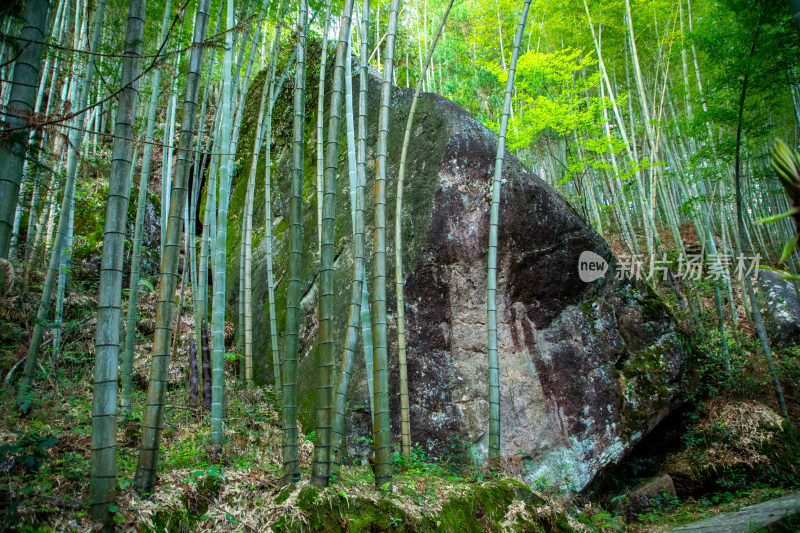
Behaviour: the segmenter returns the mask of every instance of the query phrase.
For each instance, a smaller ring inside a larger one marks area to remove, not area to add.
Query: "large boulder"
[[[800,306],[795,289],[792,282],[781,278],[781,273],[763,268],[758,270],[758,276],[756,282],[758,293],[757,300],[762,311],[767,334],[771,341],[778,346],[783,347],[793,346],[800,343]]]
[[[679,402],[681,374],[688,355],[682,335],[664,303],[642,281],[615,279],[617,263],[604,239],[563,199],[507,151],[505,158],[500,214],[497,305],[500,362],[502,450],[508,466],[531,483],[556,484],[579,491],[605,466],[617,461]],[[412,441],[422,446],[430,456],[466,461],[486,459],[488,439],[488,389],[486,312],[489,194],[497,143],[495,135],[456,104],[441,96],[425,93],[419,100],[409,152],[403,211],[404,264]],[[299,407],[302,426],[311,430],[317,324],[318,265],[313,123],[310,116],[305,158],[303,279],[305,283],[299,369]],[[277,104],[278,131],[274,148],[272,200],[278,333],[282,350],[285,321],[289,172],[291,158],[289,94]],[[341,354],[350,295],[352,244],[346,156],[342,148],[337,183],[335,280],[337,352]],[[266,385],[272,382],[266,291],[263,182],[256,191],[253,265],[255,366],[257,379]],[[348,442],[351,455],[364,453],[363,437],[369,437],[370,417],[363,359],[357,357],[348,400]],[[239,243],[247,176],[241,173],[233,191],[228,249],[228,301],[234,321],[238,313]],[[397,88],[393,90],[389,137],[388,206],[395,206],[397,172],[403,135],[413,91]],[[367,169],[367,243],[373,243],[374,189],[379,79],[369,75]],[[399,440],[399,405],[393,276],[388,282],[390,378],[392,431]],[[590,283],[580,280],[578,266],[580,254],[590,250],[610,265],[606,276]],[[241,151],[251,151],[254,115],[245,122]],[[257,112],[263,72],[248,96],[247,108]],[[394,273],[394,238],[388,239],[387,272]],[[387,236],[394,236],[394,216],[388,216]],[[310,94],[305,109],[314,109],[316,94]],[[366,261],[371,284],[371,254]]]

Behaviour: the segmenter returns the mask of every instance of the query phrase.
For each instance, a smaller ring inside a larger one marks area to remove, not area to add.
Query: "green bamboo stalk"
[[[220,156],[219,141],[220,129],[221,107],[218,107],[212,130],[213,134],[209,136],[208,150],[212,152],[211,161],[207,173],[206,196],[202,235],[201,240],[199,268],[199,295],[201,300],[199,307],[202,313],[201,321],[209,322],[209,306],[208,283],[209,262],[213,256],[214,244],[212,237],[216,235],[216,205],[217,173]]]
[[[340,32],[336,53],[329,113],[324,180],[324,193],[322,207],[322,246],[320,258],[319,329],[317,347],[317,383],[315,408],[316,420],[312,483],[320,487],[328,486],[330,479],[331,445],[331,432],[333,417],[335,350],[336,334],[333,323],[334,285],[336,178],[338,172],[339,138],[343,100],[343,86],[346,54],[348,47],[353,0],[346,0],[340,19]]]
[[[251,265],[252,255],[252,223],[256,168],[261,147],[262,138],[260,134],[263,123],[269,90],[269,86],[265,83],[263,87],[258,116],[253,151],[248,179],[245,206],[245,218],[243,243],[244,247],[243,274],[244,281],[243,285],[244,293],[244,324],[245,342],[244,346],[245,368],[245,374],[248,384],[252,383],[253,377],[252,344],[252,269]]]
[[[63,311],[67,277],[67,266],[70,261],[72,248],[74,228],[74,196],[72,203],[69,209],[69,215],[70,219],[68,223],[67,238],[65,245],[65,249],[61,256],[59,264],[59,270],[56,290],[55,325],[53,332],[53,361],[57,360],[59,356],[61,347],[61,340],[63,328]]]
[[[8,102],[4,108],[3,117],[9,130],[14,130],[8,140],[0,146],[0,258],[8,259],[15,214],[18,201],[25,157],[28,147],[29,135],[25,126],[29,115],[32,111],[39,84],[42,44],[45,40],[45,34],[48,30],[48,19],[50,8],[50,0],[30,0],[26,2],[23,26],[19,34],[21,51],[15,62]]]
[[[178,96],[178,76],[174,76],[171,80],[167,112],[165,116],[164,131],[164,141],[166,145],[164,149],[162,172],[161,222],[161,235],[160,246],[161,254],[163,256],[170,210],[172,182],[174,170],[173,165],[173,158],[175,141],[175,128],[177,120]],[[181,53],[177,53],[175,57],[173,68],[175,72],[180,72]],[[184,21],[182,18],[179,35],[183,34],[183,25]]]
[[[247,384],[252,384],[253,378],[252,335],[252,268],[251,264],[252,258],[252,228],[254,185],[254,179],[249,178],[245,206],[245,215],[243,233],[244,240],[243,275],[243,284],[244,336],[243,352],[245,365],[244,377]]]
[[[401,441],[401,451],[403,456],[410,457],[411,453],[410,419],[406,351],[404,284],[402,261],[403,246],[402,229],[403,207],[403,190],[408,150],[414,117],[419,96],[426,78],[427,71],[430,66],[435,48],[444,28],[454,0],[450,0],[444,13],[436,34],[430,46],[413,98],[406,125],[399,167],[397,187],[395,218],[395,282],[397,305],[398,357],[400,395]]]
[[[131,186],[130,178],[135,124],[137,115],[138,87],[137,79],[141,68],[142,38],[145,22],[146,0],[129,0],[121,83],[123,89],[118,95],[113,147],[107,199],[99,288],[92,414],[92,437],[89,497],[92,518],[103,523],[104,529],[114,529],[113,514],[110,509],[115,500],[117,468],[116,463],[117,401],[118,360],[120,345],[121,293],[128,206]]]
[[[167,112],[165,116],[164,131],[164,141],[166,145],[163,154],[162,179],[161,202],[161,232],[160,247],[161,255],[163,256],[170,210],[172,182],[173,178],[173,151],[177,110],[177,97],[178,85],[177,80],[178,76],[174,76],[170,84],[170,89]],[[175,56],[174,70],[179,73],[180,65],[180,53]]]
[[[248,381],[246,374],[249,365],[252,370],[252,361],[248,361],[248,358],[245,347],[246,328],[245,323],[246,322],[245,299],[246,270],[245,265],[247,233],[247,218],[249,207],[249,193],[246,192],[245,203],[241,228],[242,235],[239,248],[239,290],[238,313],[238,321],[236,331],[237,336],[236,349],[238,368],[238,381],[249,383],[252,379],[251,377]]]
[[[184,232],[184,243],[183,247],[185,252],[182,270],[181,271],[181,282],[177,306],[175,310],[175,318],[173,322],[171,349],[170,358],[174,359],[176,356],[179,339],[180,323],[183,312],[186,286],[190,256],[189,249],[189,192],[187,187],[183,211],[184,211],[184,221],[183,226]],[[190,159],[191,155],[186,158]]]
[[[216,243],[214,269],[214,288],[212,326],[212,344],[211,357],[212,373],[211,456],[216,459],[221,455],[223,439],[223,416],[222,407],[224,392],[224,359],[225,347],[224,342],[226,263],[226,248],[229,198],[233,158],[231,150],[232,127],[231,122],[233,97],[232,78],[233,44],[231,31],[234,27],[233,10],[233,0],[227,0],[226,26],[227,30],[222,75],[223,84],[222,107],[220,123],[221,132],[220,148],[224,153],[221,158],[220,169],[220,181],[217,214]]]
[[[124,349],[120,363],[121,381],[121,390],[120,409],[124,420],[129,418],[131,413],[132,376],[138,309],[138,296],[140,279],[143,233],[153,141],[162,70],[160,66],[155,69],[152,78],[152,90],[147,112],[142,162],[140,177],[131,261],[128,305],[126,320],[126,333]],[[158,43],[162,43],[167,39],[171,10],[171,0],[167,0],[164,9],[164,14]]]
[[[297,436],[297,366],[299,335],[300,303],[303,291],[302,272],[302,241],[303,223],[302,214],[303,168],[305,112],[304,103],[305,92],[306,44],[306,32],[305,25],[308,14],[307,0],[300,0],[299,7],[294,91],[293,150],[292,160],[293,164],[291,192],[289,203],[289,231],[288,286],[283,371],[283,403],[281,424],[282,430],[282,450],[285,482],[290,483],[300,480]]]
[[[246,364],[245,373],[248,383],[253,381],[252,342],[252,270],[251,266],[252,256],[253,207],[257,165],[265,134],[266,134],[264,120],[270,98],[270,92],[274,90],[273,84],[275,65],[275,56],[277,52],[273,46],[267,77],[263,86],[256,129],[257,133],[254,137],[254,144],[248,180],[246,201],[245,252],[244,264],[245,358]],[[271,346],[274,359],[277,353],[277,334],[276,329],[273,336],[274,314],[274,289],[272,292],[270,315],[270,334]],[[280,25],[276,30],[276,40],[281,29],[285,8],[285,2],[283,2]],[[267,237],[270,241],[268,245],[270,249],[269,260],[271,265],[271,227],[267,227]],[[279,373],[278,364],[273,361],[275,367]],[[270,267],[269,275],[273,274]]]
[[[497,341],[497,310],[496,303],[497,281],[497,253],[500,198],[505,147],[506,134],[513,90],[515,73],[519,50],[531,1],[525,0],[514,40],[511,62],[509,66],[503,110],[498,138],[498,146],[492,186],[489,238],[487,294],[488,363],[489,369],[489,405],[490,411],[489,434],[489,459],[496,459],[500,457],[501,449],[499,360]]]
[[[22,178],[19,191],[19,199],[15,210],[8,257],[12,259],[16,257],[16,249],[18,241],[26,186],[25,182],[30,170],[27,157],[23,163]],[[58,59],[55,50],[51,49],[45,56],[35,100],[32,111],[35,115],[40,112],[46,87],[52,57],[56,54],[53,71],[57,75]],[[40,160],[42,143],[45,138],[41,130],[33,129],[29,133],[28,148],[31,153],[30,157]],[[59,41],[62,35],[65,17],[63,17],[65,0],[59,0],[51,31],[55,41]],[[34,190],[31,199],[32,208],[38,196],[38,180],[36,176],[39,170],[35,170],[32,181]],[[55,83],[56,79],[54,75],[51,82]],[[48,108],[52,102],[48,102]],[[49,114],[49,108],[45,114]]]
[[[343,354],[339,362],[335,387],[334,408],[332,426],[331,457],[331,475],[336,474],[340,463],[340,455],[344,440],[344,417],[346,410],[348,389],[358,337],[360,324],[364,274],[365,236],[364,207],[365,195],[364,190],[365,184],[359,180],[356,164],[356,152],[355,129],[353,113],[352,64],[352,56],[348,46],[345,61],[345,99],[348,157],[348,165],[351,193],[351,214],[353,225],[353,274],[351,304],[348,317],[347,332]]]
[[[211,202],[212,192],[215,188],[215,175],[209,167],[206,173],[206,201],[197,270],[197,292],[195,306],[195,334],[197,346],[202,346],[202,325],[205,320],[207,324],[208,312],[208,283],[209,227],[211,216],[216,210]],[[204,164],[207,156],[200,155],[212,151],[217,130],[220,111],[219,107],[216,108],[210,127],[210,132],[205,152],[201,149],[203,141],[202,134],[204,129],[206,109],[209,94],[212,88],[211,76],[216,58],[216,54],[211,53],[210,56],[200,115],[200,126],[197,142],[196,161],[203,157]],[[219,15],[214,35],[219,35],[222,16]],[[199,199],[201,178],[204,174],[200,174],[197,180],[197,193]],[[222,12],[225,6],[221,3],[220,8]],[[211,161],[216,160],[213,155]]]
[[[234,73],[235,75],[232,90],[231,108],[234,119],[231,137],[231,144],[229,153],[235,158],[238,146],[240,128],[244,112],[246,97],[249,86],[252,69],[254,62],[255,52],[257,48],[254,44],[251,48],[251,52],[248,62],[248,66],[246,70],[245,75],[241,81],[239,74],[241,69],[242,55],[240,54],[239,64],[236,68]],[[262,0],[261,8],[259,14],[259,20],[263,20],[263,16],[266,6],[266,1]],[[261,24],[255,24],[252,28],[258,28]],[[243,42],[242,51],[245,47]]]
[[[752,244],[746,241],[746,234],[743,214],[740,160],[743,116],[750,74],[749,68],[743,77],[741,93],[739,101],[735,148],[734,173],[734,182],[736,199],[735,203],[737,222],[739,249],[746,267],[749,263],[745,254],[752,250]],[[787,423],[791,423],[788,413],[781,384],[775,368],[769,343],[759,308],[757,304],[751,280],[748,276],[743,276],[744,287],[747,294],[745,300],[749,299],[757,334],[765,356],[773,383],[777,401],[783,417]],[[757,44],[761,28],[761,19],[759,19],[754,35],[747,62],[751,61]]]
[[[44,196],[38,218],[34,212],[32,236],[29,243],[26,243],[26,252],[23,265],[25,279],[28,280],[32,269],[39,255],[39,251],[45,239],[46,226],[50,217],[50,213],[53,209],[54,197],[60,183],[52,175],[47,179],[44,189],[50,191]],[[40,179],[38,171],[35,179]]]
[[[178,148],[178,156],[175,175],[172,185],[170,209],[163,254],[161,261],[156,313],[152,363],[148,385],[142,433],[135,479],[137,492],[141,495],[148,495],[152,493],[158,461],[158,452],[163,424],[163,415],[170,356],[171,325],[177,280],[178,258],[181,246],[180,234],[184,221],[184,206],[187,196],[189,171],[193,142],[200,77],[204,48],[203,43],[207,34],[209,0],[199,0],[197,7],[193,36],[193,44],[187,76]]]
[[[361,15],[359,82],[358,128],[357,151],[357,178],[360,183],[366,183],[366,149],[367,127],[367,89],[368,81],[370,0],[363,0]],[[374,403],[374,392],[372,328],[369,302],[368,281],[366,275],[366,263],[364,262],[361,275],[363,280],[361,311],[362,339],[369,399],[371,421],[373,426],[375,414]]]
[[[318,250],[321,255],[322,245],[323,197],[324,165],[324,103],[326,76],[328,37],[328,31],[332,4],[332,0],[326,0],[324,21],[322,27],[322,34],[323,38],[322,43],[320,65],[320,73],[318,89],[317,110],[316,141],[316,172],[317,212]]]
[[[798,36],[800,36],[800,0],[789,0],[791,17],[792,22],[797,32]]]
[[[270,328],[270,343],[273,361],[274,389],[282,395],[281,362],[278,348],[277,327],[273,273],[273,239],[271,197],[271,157],[272,135],[272,119],[275,100],[275,74],[280,45],[281,34],[283,29],[287,6],[287,0],[281,1],[279,18],[269,62],[266,84],[269,85],[269,104],[266,117],[264,141],[265,147],[265,227],[266,251],[265,256],[267,272],[267,285]]]
[[[381,490],[391,491],[392,477],[389,406],[387,340],[386,289],[386,169],[388,158],[388,142],[389,120],[394,61],[394,53],[399,11],[399,0],[391,0],[386,40],[378,128],[378,140],[376,162],[378,169],[375,185],[375,228],[373,266],[373,334],[374,356],[373,368],[374,380],[374,400],[375,412],[373,429],[374,433],[375,471],[376,484]]]
[[[243,356],[244,370],[243,375],[247,384],[253,383],[252,322],[252,226],[255,180],[255,167],[252,162],[257,159],[261,147],[262,137],[262,126],[268,91],[268,87],[265,83],[259,109],[251,168],[248,176],[245,205],[242,245],[242,257],[240,263],[240,283],[241,289],[240,296],[241,308],[240,319],[244,319],[240,324],[240,328],[243,332]],[[254,41],[251,47],[251,54],[245,79],[245,86],[249,84],[257,46]],[[266,6],[266,1],[262,0],[258,23],[254,28],[262,28]],[[241,103],[246,95],[246,89],[243,89]],[[240,106],[237,111],[240,115],[239,110],[244,106]]]

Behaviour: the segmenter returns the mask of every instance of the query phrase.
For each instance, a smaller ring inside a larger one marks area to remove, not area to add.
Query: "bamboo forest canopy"
[[[603,530],[712,495],[722,487],[790,489],[798,484],[800,367],[800,0],[7,0],[0,5],[0,371],[5,376],[0,421],[0,486],[0,528],[127,526],[148,530],[192,529],[341,530]]]

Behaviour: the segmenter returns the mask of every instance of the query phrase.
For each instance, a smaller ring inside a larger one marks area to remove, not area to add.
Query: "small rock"
[[[788,347],[800,343],[800,304],[791,282],[780,278],[781,274],[771,270],[759,269],[757,278],[758,296],[757,300],[764,314],[764,321],[768,336],[772,342],[781,347]]]
[[[637,485],[631,489],[628,495],[628,506],[626,510],[629,515],[638,515],[655,506],[663,507],[669,505],[676,498],[676,492],[672,478],[668,475],[662,475],[644,479]]]

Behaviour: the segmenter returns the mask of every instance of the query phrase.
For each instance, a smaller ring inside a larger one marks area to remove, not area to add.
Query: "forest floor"
[[[168,400],[155,493],[148,499],[138,497],[133,487],[140,432],[141,408],[136,409],[132,419],[118,430],[119,491],[115,513],[121,530],[188,531],[216,531],[319,530],[319,508],[334,507],[340,519],[377,520],[396,527],[405,522],[424,524],[427,516],[435,522],[453,519],[454,509],[445,514],[448,501],[467,498],[489,509],[493,501],[481,501],[479,489],[516,489],[518,482],[481,469],[429,462],[419,455],[409,460],[394,459],[393,493],[388,496],[375,488],[373,473],[367,462],[343,466],[331,488],[318,493],[309,486],[313,445],[310,437],[300,431],[300,468],[303,480],[291,488],[283,483],[278,417],[269,397],[257,390],[237,388],[232,380],[227,409],[228,414],[223,459],[219,464],[208,459],[209,417],[202,410],[197,417],[186,408],[185,390],[172,389]],[[89,387],[76,384],[61,386],[57,392],[62,401],[54,402],[45,378],[39,391],[44,395],[32,414],[23,419],[7,408],[0,417],[0,443],[14,447],[0,465],[0,510],[5,510],[5,522],[22,531],[87,531],[93,528],[85,507],[90,467],[91,399]],[[559,499],[536,495],[538,520],[577,522],[565,516],[566,503]],[[524,506],[514,509],[514,494],[503,506],[507,514],[525,513]],[[380,520],[365,504],[393,510]],[[2,405],[13,406],[12,390],[0,391]],[[140,407],[144,402],[143,391],[138,391],[134,400]],[[351,506],[356,517],[346,515]]]
[[[358,458],[342,468],[332,487],[320,492],[308,486],[313,435],[300,430],[300,456],[303,481],[289,489],[283,483],[276,396],[269,390],[245,388],[233,376],[234,361],[229,361],[224,456],[220,463],[209,460],[209,413],[190,409],[187,373],[191,315],[187,310],[182,316],[177,354],[171,363],[156,491],[148,500],[137,496],[133,487],[154,322],[155,294],[148,290],[140,295],[132,418],[118,429],[118,497],[115,515],[122,531],[218,531],[317,530],[325,523],[333,530],[368,528],[413,531],[481,531],[487,529],[525,529],[514,524],[536,524],[534,531],[622,531],[656,533],[794,492],[800,484],[800,431],[780,425],[765,365],[752,338],[735,347],[736,386],[701,385],[686,420],[673,429],[672,448],[638,452],[616,473],[619,483],[604,493],[575,496],[555,486],[532,492],[507,475],[454,461],[439,462],[417,450],[409,460],[395,456],[392,495],[377,491],[368,461]],[[0,479],[0,531],[86,531],[92,528],[85,505],[90,467],[92,369],[97,291],[85,269],[77,268],[73,291],[66,300],[63,351],[56,358],[47,344],[35,385],[36,400],[32,414],[22,419],[13,408],[16,386],[0,387]],[[30,319],[39,296],[35,291],[18,293],[0,301],[0,368],[3,378],[24,355],[32,323]],[[672,474],[678,491],[635,513],[611,513],[613,500],[624,497],[643,471]],[[790,384],[786,389],[790,411],[795,419],[800,409],[796,376],[799,358],[797,351],[777,352],[775,361]],[[233,344],[233,327],[227,327],[227,342]],[[785,531],[795,531],[798,525],[788,522]],[[698,373],[708,362],[701,358]]]
[[[387,495],[376,489],[372,469],[366,460],[356,458],[350,465],[342,466],[331,487],[318,493],[309,486],[313,436],[299,427],[301,482],[290,488],[283,483],[280,430],[274,391],[246,388],[233,377],[234,361],[227,361],[225,449],[221,462],[209,459],[209,413],[202,408],[189,409],[188,354],[192,322],[190,312],[182,316],[177,354],[171,365],[155,493],[149,498],[138,498],[134,486],[155,310],[154,292],[140,294],[132,417],[118,429],[118,494],[115,519],[123,531],[225,531],[318,530],[319,520],[328,520],[319,509],[340,507],[339,520],[351,513],[347,520],[373,521],[393,529],[405,523],[417,526],[410,530],[428,530],[465,513],[454,502],[483,506],[491,520],[563,523],[554,530],[569,531],[581,525],[566,513],[566,503],[559,498],[536,495],[511,478],[476,467],[429,461],[418,450],[411,459],[394,458],[393,494]],[[90,471],[92,385],[91,376],[96,303],[88,291],[77,290],[66,300],[66,321],[81,326],[65,330],[64,351],[56,358],[47,344],[34,387],[36,398],[31,414],[22,418],[13,407],[19,366],[11,379],[12,385],[0,388],[0,448],[0,531],[87,531],[93,528],[85,505]],[[8,323],[1,329],[6,338],[0,359],[4,377],[25,352],[22,343],[11,349],[16,336],[25,337],[26,331],[10,332]],[[6,308],[28,311],[38,295],[31,293],[18,295]],[[539,503],[527,510],[520,497]],[[507,501],[494,500],[493,493],[505,493]],[[232,341],[232,326],[227,325],[226,343]]]

